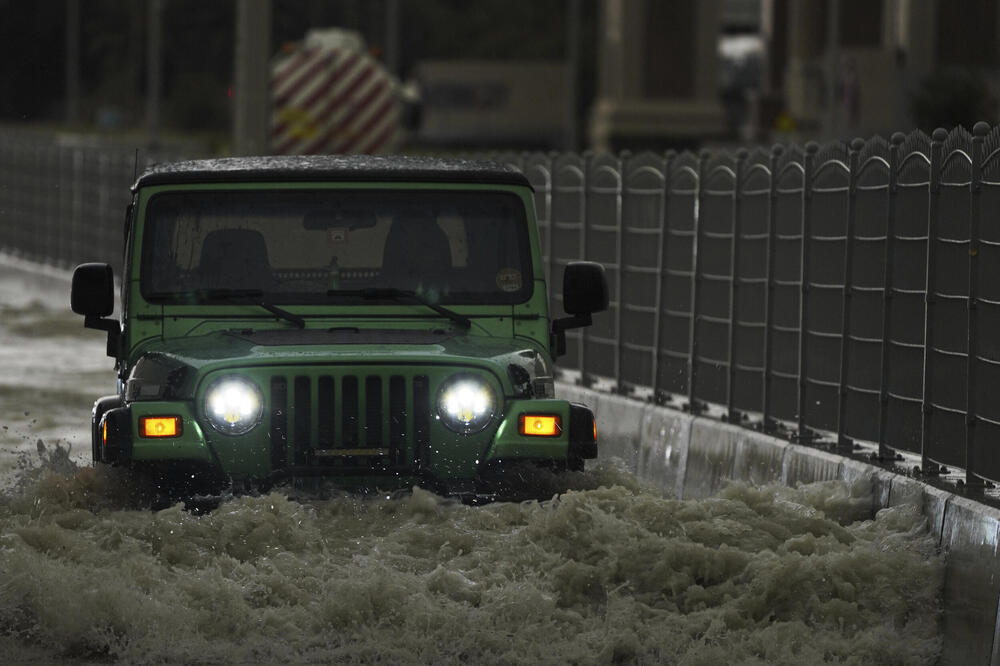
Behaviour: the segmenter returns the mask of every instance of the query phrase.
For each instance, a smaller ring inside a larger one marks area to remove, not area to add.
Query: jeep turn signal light
[[[153,438],[178,437],[181,432],[181,417],[177,416],[158,416],[154,417],[140,417],[139,422],[139,429],[141,437]]]
[[[528,436],[535,436],[554,437],[560,434],[562,429],[560,416],[556,415],[530,414],[522,414],[519,419],[519,431],[521,435]]]

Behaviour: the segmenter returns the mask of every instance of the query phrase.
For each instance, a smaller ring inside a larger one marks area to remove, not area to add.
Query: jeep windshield
[[[524,206],[515,194],[494,191],[444,190],[243,189],[161,192],[150,200],[145,218],[140,283],[143,296],[151,302],[185,304],[221,304],[234,302],[227,293],[260,293],[263,302],[287,304],[369,304],[376,289],[415,293],[422,301],[447,304],[513,304],[529,300],[533,289],[531,257]]]

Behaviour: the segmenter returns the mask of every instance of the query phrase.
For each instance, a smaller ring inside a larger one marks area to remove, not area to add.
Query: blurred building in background
[[[977,120],[996,121],[1000,2],[992,0],[780,0],[600,0],[598,86],[590,126],[593,145],[608,148],[700,145],[706,142],[842,137],[961,124],[970,127]]]
[[[382,106],[372,106],[372,115],[336,108],[331,114],[356,119],[346,134],[337,126],[320,150],[339,150],[342,145],[425,152],[495,147],[518,149],[657,149],[850,137],[996,120],[1000,83],[1000,0],[540,0],[512,3],[507,0],[177,0],[38,0],[30,3],[0,0],[0,122],[18,132],[30,126],[151,142],[199,139],[212,152],[269,150],[275,96],[267,88],[269,62],[303,46],[313,29],[336,28],[359,34],[366,54],[398,82],[400,133],[389,141],[375,118]],[[323,122],[297,123],[297,107],[284,113],[287,126],[301,133]]]
[[[791,0],[766,0],[762,1],[763,33],[767,44],[768,66],[761,117],[763,129],[779,127],[790,119],[798,133],[830,136],[867,135],[918,126],[926,131],[938,126],[973,125],[976,120],[996,121],[996,95],[1000,85],[998,51],[1000,4],[997,0],[964,0],[958,3],[941,0],[828,0],[805,2]]]
[[[598,32],[599,50],[598,85],[591,121],[591,141],[598,149],[617,148],[659,147],[665,145],[695,145],[708,138],[722,138],[726,132],[725,118],[719,97],[717,44],[720,32],[720,0],[673,0],[669,2],[638,0],[603,0],[602,22]]]
[[[428,145],[480,148],[527,147],[558,148],[561,139],[566,99],[566,78],[564,64],[557,60],[528,61],[524,60],[433,60],[422,60],[416,64],[414,82],[420,93],[420,104],[417,140]]]

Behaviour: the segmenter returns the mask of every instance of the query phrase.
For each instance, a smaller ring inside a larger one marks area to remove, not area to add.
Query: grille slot
[[[367,448],[383,448],[382,429],[382,382],[380,376],[368,376],[365,381],[365,443]]]
[[[405,458],[407,415],[405,378],[397,375],[390,378],[389,387],[389,443],[393,465],[405,465]]]
[[[311,385],[309,377],[300,375],[295,378],[294,386],[295,396],[294,431],[295,455],[294,459],[296,465],[303,465],[307,463],[311,446],[312,407],[311,402]]]
[[[317,436],[317,448],[323,449],[333,447],[335,440],[335,417],[337,412],[335,399],[336,393],[334,376],[323,376],[318,379]]]
[[[421,375],[415,377],[413,383],[414,401],[413,417],[414,421],[413,448],[413,465],[418,469],[425,467],[427,462],[427,457],[430,441],[430,397],[429,380],[427,376]]]
[[[315,465],[340,468],[414,470],[425,466],[430,438],[430,383],[428,375],[345,375],[298,376],[275,376],[270,379],[271,398],[270,425],[272,465],[274,469],[285,468],[290,445],[295,465]]]
[[[348,376],[343,378],[342,389],[342,412],[343,416],[342,433],[343,448],[355,448],[359,447],[358,426],[358,410],[359,406],[358,385],[358,379],[354,376]]]
[[[274,377],[271,381],[271,420],[270,425],[271,459],[272,469],[279,469],[285,467],[286,458],[287,430],[287,380],[283,377]]]

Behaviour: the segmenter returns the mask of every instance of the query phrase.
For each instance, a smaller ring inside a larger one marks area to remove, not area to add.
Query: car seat
[[[221,229],[209,232],[203,241],[198,272],[203,287],[211,289],[266,289],[272,285],[273,281],[265,239],[260,232],[250,229]]]
[[[448,238],[431,214],[407,212],[397,215],[387,235],[383,254],[382,271],[387,286],[403,289],[417,290],[421,287],[442,287],[452,266],[451,248]]]

